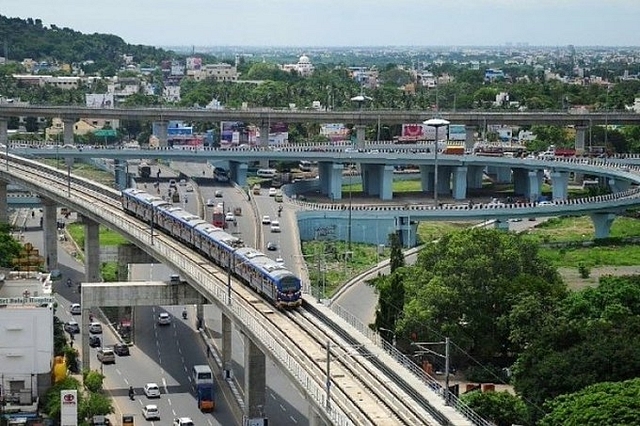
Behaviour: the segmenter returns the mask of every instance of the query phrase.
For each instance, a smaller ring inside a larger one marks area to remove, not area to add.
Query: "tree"
[[[420,340],[435,341],[447,336],[464,352],[484,363],[493,363],[501,359],[508,363],[514,348],[509,340],[510,332],[509,323],[505,321],[514,305],[522,298],[530,295],[555,299],[564,297],[566,289],[556,270],[538,255],[537,245],[524,237],[503,232],[498,230],[477,228],[451,233],[420,251],[416,265],[404,268],[405,307],[397,330],[407,335],[415,334]],[[457,362],[462,363],[469,358],[458,356]]]
[[[472,391],[461,396],[461,400],[467,404],[474,411],[483,418],[488,420],[498,426],[510,426],[514,424],[524,424],[527,414],[527,408],[525,404],[519,397],[506,392],[488,392]]]
[[[12,259],[16,258],[19,255],[22,248],[21,244],[12,237],[10,224],[4,223],[0,223],[0,267],[11,268],[12,266]]]
[[[604,382],[587,387],[578,392],[560,396],[544,406],[550,412],[539,422],[540,426],[568,425],[595,426],[634,425],[640,424],[640,379],[633,379],[628,381],[618,382]]]
[[[391,252],[390,255],[390,272],[392,273],[401,267],[405,266],[405,261],[403,252],[399,237],[396,233],[390,233],[388,239]]]

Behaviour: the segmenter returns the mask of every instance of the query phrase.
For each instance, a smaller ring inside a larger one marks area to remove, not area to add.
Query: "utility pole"
[[[445,361],[445,379],[444,394],[445,404],[449,406],[450,400],[449,378],[450,362],[450,353],[449,349],[450,345],[450,340],[447,336],[444,341],[436,342],[413,342],[412,345],[417,346],[422,352],[434,355],[444,359]],[[428,348],[425,346],[432,345],[442,345],[443,343],[445,346],[445,353],[444,355]]]

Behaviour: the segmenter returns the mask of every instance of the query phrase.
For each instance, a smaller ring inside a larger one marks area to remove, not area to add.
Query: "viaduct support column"
[[[118,189],[122,190],[128,187],[127,178],[127,160],[114,159],[115,182]]]
[[[422,192],[429,192],[433,191],[434,181],[434,166],[419,166],[420,171],[421,187]]]
[[[453,198],[457,200],[461,200],[466,198],[467,190],[467,167],[457,167],[454,169],[453,190]]]
[[[470,152],[473,150],[475,142],[475,133],[477,129],[477,126],[467,125],[465,125],[465,152]]]
[[[381,200],[393,200],[393,187],[394,167],[390,165],[385,165],[380,167],[380,180],[379,178],[380,189],[379,191]]]
[[[264,149],[264,150],[268,149],[269,143],[270,126],[269,123],[263,123],[260,127],[260,135],[259,144],[260,148]],[[260,168],[269,168],[270,164],[268,159],[261,159],[260,162]]]
[[[100,263],[99,224],[96,222],[86,217],[82,217],[82,221],[85,225],[85,241],[84,248],[85,270],[85,282],[101,282],[100,271]]]
[[[451,167],[445,166],[438,166],[438,194],[447,195],[448,197],[451,193],[451,176],[452,172]]]
[[[615,193],[626,191],[629,187],[630,185],[630,181],[626,181],[621,179],[618,179],[610,178],[608,182],[610,189]]]
[[[73,145],[74,143],[74,130],[75,120],[66,118],[62,120],[63,122],[63,136],[64,144]]]
[[[365,148],[365,134],[366,126],[362,125],[355,125],[354,128],[356,131],[356,147],[359,149],[364,150]]]
[[[514,194],[517,195],[526,196],[528,193],[528,180],[527,169],[515,168],[513,171],[514,190]]]
[[[8,147],[8,119],[6,118],[0,118],[0,144],[2,144]]]
[[[232,326],[230,318],[222,312],[221,317],[222,350],[221,352],[223,367],[223,375],[224,379],[231,379],[232,353]]]
[[[541,194],[543,179],[544,175],[542,170],[538,170],[536,171],[528,171],[529,182],[529,186],[528,197],[531,202],[537,201]]]
[[[590,216],[594,225],[595,231],[595,238],[598,239],[608,238],[610,233],[610,229],[612,224],[616,217],[616,215],[612,213],[591,213]]]
[[[553,200],[567,200],[569,173],[565,172],[559,172],[555,171],[550,173],[551,178],[552,182],[552,196]]]
[[[58,241],[57,218],[57,205],[51,200],[42,198],[43,208],[43,228],[44,250],[44,254],[47,270],[50,271],[58,268]]]
[[[475,166],[467,166],[468,171],[467,174],[467,188],[472,189],[482,189],[483,176],[484,170],[483,172],[483,167]]]
[[[496,183],[506,184],[511,182],[512,175],[510,167],[496,167]]]
[[[0,181],[0,223],[8,223],[8,211],[7,190],[7,183],[3,181]]]
[[[159,143],[159,147],[163,148],[168,146],[168,121],[158,121],[153,124],[155,136],[158,138]]]
[[[328,195],[332,201],[342,199],[342,189],[343,173],[344,165],[340,163],[330,163],[330,167],[328,179]]]
[[[265,355],[260,349],[246,334],[244,337],[244,349],[245,381],[244,385],[245,397],[245,415],[250,419],[260,419],[264,418],[266,380],[265,375],[266,370],[265,359]]]
[[[230,161],[229,164],[231,179],[235,182],[240,186],[245,186],[246,184],[247,172],[248,166],[246,163],[242,163],[235,161]]]
[[[576,154],[579,155],[583,154],[585,151],[585,145],[586,133],[588,126],[578,125],[574,127],[576,132],[575,137],[575,146]]]

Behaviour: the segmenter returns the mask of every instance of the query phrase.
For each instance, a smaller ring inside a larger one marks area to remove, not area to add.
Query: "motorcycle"
[[[132,386],[129,390],[129,397],[132,402],[135,398],[134,397],[135,394],[133,389]]]
[[[187,319],[187,311],[185,310],[183,310],[182,314],[182,318],[185,319]]]

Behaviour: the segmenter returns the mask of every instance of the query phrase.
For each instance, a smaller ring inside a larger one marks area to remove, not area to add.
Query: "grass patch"
[[[129,243],[123,236],[103,226],[99,226],[99,241],[101,246],[117,246]],[[77,243],[79,247],[83,248],[85,240],[85,228],[83,224],[75,223],[67,224],[67,229],[72,239]]]
[[[81,177],[83,177],[108,186],[113,186],[115,183],[115,179],[114,175],[108,172],[104,171],[86,163],[75,162],[71,169],[71,173]],[[66,170],[66,165],[63,160],[49,159],[40,159],[39,161],[50,166],[55,167],[61,170]]]
[[[552,218],[527,232],[530,236],[540,242],[590,241],[594,239],[595,229],[591,220],[588,216],[582,216],[578,217],[572,217]],[[612,224],[611,228],[610,237],[626,238],[640,236],[640,220],[628,217],[617,217]]]
[[[633,266],[640,265],[640,247],[632,245],[625,246],[600,246],[583,248],[557,249],[540,248],[540,256],[549,261],[554,267],[567,267],[576,268],[582,263],[587,266],[591,267],[614,266]]]
[[[421,221],[418,226],[418,237],[419,243],[424,243],[436,240],[449,233],[468,228],[480,222],[477,221],[471,222],[431,222]]]

